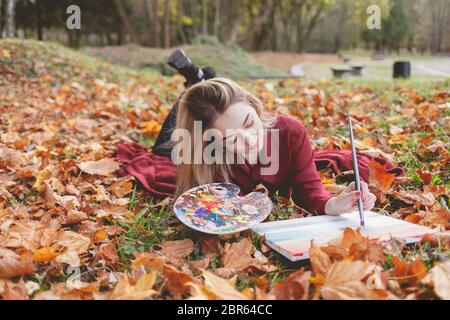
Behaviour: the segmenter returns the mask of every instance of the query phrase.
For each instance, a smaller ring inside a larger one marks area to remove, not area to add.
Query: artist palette
[[[227,234],[239,232],[252,228],[267,218],[273,207],[273,203],[267,195],[259,192],[253,192],[243,197],[239,196],[240,188],[234,184],[230,183],[214,183],[196,187],[187,191],[177,199],[174,205],[174,211],[179,220],[189,227],[201,232],[211,234]]]

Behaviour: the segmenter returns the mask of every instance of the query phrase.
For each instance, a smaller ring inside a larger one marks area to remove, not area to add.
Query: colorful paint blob
[[[229,183],[214,183],[196,187],[187,191],[176,200],[174,207],[174,211],[177,217],[186,225],[198,231],[211,234],[226,234],[238,232],[250,229],[267,218],[273,207],[273,203],[267,195],[259,192],[253,192],[243,197],[239,196],[240,189],[236,185]]]

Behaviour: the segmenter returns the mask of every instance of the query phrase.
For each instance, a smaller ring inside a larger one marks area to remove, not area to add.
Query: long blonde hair
[[[191,137],[196,137],[194,133],[194,121],[201,121],[203,130],[209,129],[214,120],[230,106],[237,103],[244,102],[253,107],[263,124],[264,128],[269,128],[273,126],[275,122],[275,116],[265,112],[262,102],[256,97],[232,80],[225,78],[214,78],[209,80],[198,83],[186,90],[179,102],[177,117],[176,129],[186,129],[191,135]],[[219,174],[228,182],[231,172],[229,164],[194,164],[194,161],[190,161],[189,164],[182,163],[177,165],[177,186],[175,199],[189,189],[199,185],[215,182]],[[194,155],[194,146],[202,146],[201,150],[203,151],[207,144],[201,137],[197,137],[202,141],[195,141],[191,139],[189,148],[191,149],[190,155]]]

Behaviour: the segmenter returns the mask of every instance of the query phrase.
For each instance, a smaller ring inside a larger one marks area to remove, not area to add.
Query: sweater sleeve
[[[314,160],[314,153],[311,142],[308,137],[306,128],[299,121],[295,120],[289,131],[289,147],[292,159],[290,172],[292,191],[292,198],[295,203],[301,207],[312,213],[324,214],[326,202],[333,196],[325,190],[320,177],[317,171]]]

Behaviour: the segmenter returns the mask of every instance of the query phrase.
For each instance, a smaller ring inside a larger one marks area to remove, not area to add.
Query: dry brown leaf
[[[405,262],[394,256],[392,259],[392,263],[394,264],[395,268],[391,272],[394,279],[401,283],[408,283],[412,285],[416,283],[417,280],[423,279],[426,275],[427,271],[426,267],[423,262],[419,257],[414,261],[409,263]]]
[[[220,243],[220,240],[218,236],[202,236],[200,243],[201,252],[205,255],[211,253],[215,255],[219,255],[223,253],[223,248]]]
[[[119,169],[119,164],[113,159],[112,159],[107,158],[96,161],[91,161],[85,162],[78,164],[78,167],[84,172],[93,175],[107,176],[113,173]]]
[[[136,258],[132,261],[132,270],[133,276],[136,280],[138,274],[143,270],[160,271],[161,273],[168,259],[162,256],[158,256],[154,253],[148,252],[143,253],[136,253],[134,254]]]
[[[112,193],[118,198],[122,198],[133,191],[133,185],[132,180],[128,177],[120,179],[111,186]]]
[[[119,260],[119,259],[116,248],[113,244],[109,242],[110,243],[105,243],[101,244],[96,253],[96,260],[104,260],[107,266],[116,266]]]
[[[26,287],[24,282],[22,278],[21,278],[18,283],[15,283],[11,281],[5,281],[3,289],[3,293],[1,289],[0,290],[0,297],[4,300],[28,300],[28,295]],[[2,284],[0,280],[0,287],[1,285]]]
[[[393,195],[397,198],[403,201],[408,204],[418,205],[422,205],[428,207],[432,207],[435,203],[435,198],[433,194],[429,192],[408,191],[403,190],[399,192],[394,192]]]
[[[306,273],[303,269],[297,271],[292,273],[287,277],[276,284],[270,291],[267,295],[267,299],[284,300],[307,300],[309,296],[309,286],[310,282],[311,272],[307,271]]]
[[[255,259],[250,255],[256,251],[250,239],[248,238],[244,238],[238,242],[232,243],[226,243],[224,247],[223,254],[220,260],[222,267],[229,269],[234,269],[241,270],[247,267],[253,263],[255,263]]]
[[[186,262],[186,258],[192,253],[194,249],[194,245],[191,239],[183,239],[185,240],[166,241],[160,244],[161,250],[162,255],[167,258],[167,261],[177,266],[183,265]]]
[[[132,285],[128,276],[122,277],[112,292],[109,297],[110,300],[142,300],[153,295],[157,293],[153,288],[155,284],[157,276],[157,272],[152,272],[143,274],[138,280],[135,285]]]
[[[42,170],[37,174],[35,184],[33,185],[33,189],[37,190],[39,192],[44,192],[46,187],[44,182],[51,178],[52,174],[53,171],[54,173],[54,167],[50,165],[48,166]]]
[[[311,269],[313,270],[315,277],[320,276],[324,277],[330,268],[332,264],[331,260],[327,253],[326,253],[319,247],[313,242],[312,243],[309,252],[310,257]]]
[[[353,256],[357,260],[369,261],[375,263],[381,262],[385,260],[384,249],[381,243],[375,240],[372,240],[367,237],[362,236],[359,229],[346,228],[341,242],[341,246],[348,250],[349,255]]]
[[[232,244],[226,243],[223,250],[223,254],[220,260],[222,267],[214,270],[214,273],[224,278],[230,278],[239,272],[246,271],[250,272],[255,271],[260,271],[267,272],[275,270],[275,266],[266,265],[266,262],[262,262],[251,255],[257,251],[249,238],[244,238],[241,240]]]
[[[349,251],[341,246],[337,243],[329,243],[328,245],[320,247],[320,250],[327,254],[332,261],[336,261],[342,260],[350,255]]]
[[[21,257],[15,252],[11,250],[4,248],[0,248],[0,278],[6,278],[6,279],[14,277],[33,273],[34,269],[32,261],[31,256]]]
[[[433,287],[435,292],[437,296],[444,300],[450,300],[450,262],[448,259],[447,261],[438,263],[432,268],[427,276],[423,280],[423,282]]]
[[[52,247],[47,245],[47,246],[41,248],[34,251],[33,253],[32,260],[36,262],[47,262],[51,261],[58,256],[58,254]]]
[[[202,271],[208,268],[208,267],[210,263],[216,256],[212,253],[208,253],[202,258],[198,260],[190,261],[189,264],[192,270],[195,271]]]
[[[11,148],[7,148],[0,146],[0,169],[12,168],[16,169],[25,164],[26,163],[26,159],[25,155],[21,152],[17,150]]]
[[[75,224],[88,219],[88,215],[84,212],[76,210],[70,209],[68,211],[66,220],[64,224]]]
[[[234,280],[231,282],[217,276],[211,272],[205,271],[203,274],[204,281],[204,285],[191,284],[194,290],[194,295],[189,299],[196,300],[248,300],[246,296],[234,288]]]
[[[60,263],[65,263],[71,266],[80,266],[80,261],[79,254],[86,252],[89,248],[91,244],[90,239],[82,235],[72,231],[63,231],[59,239],[58,240],[57,244],[67,249],[62,253],[56,257],[56,261]]]
[[[429,211],[428,209],[423,218],[421,224],[432,227],[436,227],[440,226],[449,231],[450,227],[450,210],[444,209],[446,208],[441,208],[441,209]]]
[[[370,184],[372,184],[378,187],[385,192],[386,192],[391,188],[392,182],[393,182],[395,178],[395,174],[391,174],[387,172],[386,166],[381,165],[380,163],[375,160],[371,160],[369,163],[369,180]]]
[[[36,300],[94,300],[94,292],[97,286],[91,286],[88,284],[79,284],[78,282],[73,282],[69,281],[69,287],[68,283],[53,283],[49,291],[42,292],[38,292],[33,299]],[[82,289],[80,290],[76,289],[79,285]],[[86,291],[83,291],[85,285]],[[74,288],[69,288],[73,285]]]
[[[187,273],[176,270],[174,267],[166,265],[163,269],[163,273],[165,281],[164,289],[168,290],[176,299],[181,299],[183,295],[190,293],[191,289],[191,283],[195,283],[197,280]]]
[[[344,261],[335,262],[329,270],[325,278],[324,283],[320,290],[321,297],[326,300],[345,300],[366,299],[373,300],[386,299],[388,296],[387,292],[383,289],[370,289],[366,282],[362,280],[367,277],[371,272],[370,269],[371,265],[368,262],[343,260]]]
[[[358,229],[346,228],[343,233],[343,236],[340,242],[340,245],[344,248],[348,250],[350,249],[353,244],[363,242],[367,242],[370,240],[369,239],[361,235],[360,230]]]

